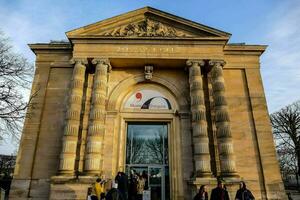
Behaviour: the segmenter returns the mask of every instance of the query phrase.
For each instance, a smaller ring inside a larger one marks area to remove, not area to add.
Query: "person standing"
[[[227,190],[224,189],[224,183],[220,180],[219,179],[217,187],[212,190],[210,200],[230,200]]]
[[[145,188],[145,184],[146,180],[145,179],[142,175],[141,173],[138,177],[137,182],[137,200],[142,200],[143,198],[143,192]]]
[[[123,199],[126,200],[128,199],[128,179],[127,175],[123,172],[118,172],[117,176],[116,176],[115,180],[118,184],[118,189],[121,193],[123,195]]]
[[[235,200],[253,200],[255,199],[251,192],[251,191],[246,188],[246,185],[244,181],[241,181],[240,184],[240,189],[238,190],[237,191],[235,198]]]
[[[87,200],[93,200],[97,199],[97,197],[94,193],[93,195],[93,188],[91,187],[88,188],[87,196]]]
[[[193,200],[208,200],[208,195],[206,185],[201,185],[201,186],[198,193],[196,195]]]
[[[122,193],[116,188],[118,188],[118,184],[117,184],[113,182],[112,185],[112,187],[108,192],[106,196],[106,200],[124,200],[123,197]]]
[[[129,200],[136,200],[137,198],[137,176],[133,170],[132,169],[130,176],[129,184],[129,188],[128,193],[129,193],[128,197],[129,195]]]
[[[96,197],[97,195],[97,199],[100,200],[102,199],[101,196],[102,193],[102,196],[105,191],[104,190],[104,184],[101,179],[102,178],[97,178],[95,183],[93,185],[93,195],[94,193]]]

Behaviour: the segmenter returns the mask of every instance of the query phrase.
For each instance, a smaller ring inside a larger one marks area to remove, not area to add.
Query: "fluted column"
[[[88,131],[88,136],[87,141],[85,163],[85,172],[88,174],[99,174],[101,169],[102,153],[103,137],[105,133],[105,120],[106,112],[105,108],[107,85],[107,75],[110,65],[108,59],[93,59],[92,63],[96,65],[92,94],[92,105],[90,115],[90,119]]]
[[[76,150],[77,148],[78,135],[80,123],[80,116],[82,104],[82,100],[83,92],[85,77],[85,73],[87,61],[86,59],[79,59],[75,58],[71,60],[71,64],[75,64],[72,77],[71,84],[71,89],[69,98],[68,103],[68,109],[66,115],[66,122],[65,126],[63,139],[62,150],[60,156],[59,173],[64,174],[73,174],[75,169]]]
[[[206,110],[205,105],[204,95],[203,88],[203,82],[201,72],[201,66],[204,67],[204,60],[188,60],[186,64],[189,66],[189,73],[190,95],[191,101],[192,123],[193,140],[194,152],[194,158],[195,166],[196,174],[195,172],[196,177],[210,177],[211,175],[210,155],[209,150],[209,140],[207,132]]]
[[[221,176],[226,177],[237,176],[236,169],[234,153],[233,148],[232,137],[230,127],[230,121],[225,94],[225,87],[223,73],[223,67],[226,63],[222,60],[211,60],[208,65],[212,66],[211,74],[212,80],[213,97],[215,106],[215,117],[217,132],[216,134],[217,136],[218,145],[221,169]]]

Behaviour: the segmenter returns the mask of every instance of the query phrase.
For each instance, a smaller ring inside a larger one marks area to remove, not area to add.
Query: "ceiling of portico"
[[[228,40],[231,34],[182,18],[156,9],[149,7],[139,9],[89,25],[67,32],[66,34],[69,39],[88,38],[95,38],[120,39],[124,38],[129,39],[206,39],[219,39]]]

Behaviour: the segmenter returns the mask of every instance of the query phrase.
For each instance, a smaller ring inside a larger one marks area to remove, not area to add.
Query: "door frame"
[[[126,166],[135,167],[133,166],[140,167],[147,167],[148,177],[148,187],[150,187],[150,168],[158,168],[161,170],[163,177],[162,175],[161,184],[161,196],[162,200],[165,200],[165,192],[166,194],[165,187],[165,167],[168,166],[169,170],[169,184],[170,182],[169,188],[170,186],[171,187],[171,178],[170,167],[171,163],[170,162],[170,126],[171,120],[155,120],[151,119],[147,120],[144,119],[140,120],[131,120],[126,119],[125,122],[126,131],[125,138],[125,152],[124,156],[125,160],[125,167],[123,171],[127,170],[126,169]],[[159,123],[167,125],[167,131],[168,151],[168,165],[164,164],[126,164],[126,154],[127,152],[126,147],[127,141],[128,127],[128,123],[144,124],[143,123],[144,121],[145,125],[147,123],[151,124],[152,123]],[[171,198],[171,194],[169,194],[170,196]],[[171,188],[170,189],[171,192]]]
[[[127,122],[136,122],[140,123],[145,122],[162,122],[168,124],[168,146],[169,172],[170,194],[170,199],[177,199],[178,195],[181,196],[183,195],[183,187],[184,181],[182,176],[181,139],[181,121],[176,113],[172,110],[160,112],[148,110],[146,111],[142,111],[120,112],[115,128],[119,133],[115,135],[118,138],[114,138],[118,145],[114,145],[114,150],[112,150],[116,152],[116,158],[115,167],[113,167],[113,174],[115,174],[119,171],[125,171],[126,165],[126,152],[127,126]],[[177,176],[173,176],[174,173]]]

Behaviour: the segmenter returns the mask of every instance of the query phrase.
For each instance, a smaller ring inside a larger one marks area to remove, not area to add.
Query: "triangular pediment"
[[[231,34],[188,20],[150,7],[147,7],[140,9],[111,18],[92,24],[70,31],[66,33],[67,37],[71,39],[74,38],[132,38],[130,39],[139,38],[144,38],[151,39],[160,38],[181,39],[214,38],[223,39],[228,40]]]

